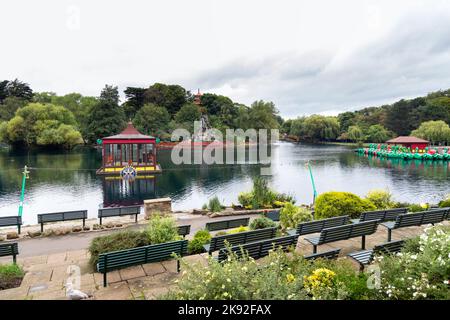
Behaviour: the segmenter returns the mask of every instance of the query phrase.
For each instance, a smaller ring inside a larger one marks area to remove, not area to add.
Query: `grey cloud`
[[[226,85],[237,88],[242,87],[248,88],[249,93],[236,97],[242,102],[249,103],[256,97],[274,101],[284,116],[293,117],[300,115],[339,110],[346,110],[392,102],[403,97],[407,98],[450,87],[450,16],[444,12],[425,19],[419,16],[404,18],[387,34],[376,42],[372,42],[354,52],[343,61],[331,66],[335,53],[329,52],[310,52],[300,55],[288,52],[257,61],[249,62],[241,59],[201,75],[193,81],[198,85],[207,88],[219,88]]]

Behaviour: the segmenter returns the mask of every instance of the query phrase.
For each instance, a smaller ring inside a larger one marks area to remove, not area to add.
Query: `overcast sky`
[[[179,84],[191,91],[198,90],[227,95],[235,101],[248,104],[257,99],[271,100],[276,104],[282,116],[289,117],[315,113],[330,114],[422,95],[435,90],[450,88],[450,0],[331,1],[241,0],[162,0],[158,1],[138,0],[71,0],[15,0],[0,2],[0,27],[2,31],[0,58],[0,79],[19,79],[30,84],[35,91],[51,91],[61,94],[73,92],[97,96],[105,84],[117,84],[122,91],[126,86],[147,87],[155,82]]]

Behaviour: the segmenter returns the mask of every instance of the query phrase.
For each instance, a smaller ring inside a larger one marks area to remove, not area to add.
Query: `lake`
[[[253,177],[260,174],[260,165],[243,164],[229,165],[174,165],[170,159],[171,150],[158,150],[158,161],[164,169],[162,173],[146,179],[138,179],[133,182],[129,182],[118,179],[107,179],[96,175],[95,171],[101,164],[101,151],[94,148],[80,148],[70,152],[58,151],[52,152],[34,151],[0,150],[0,216],[16,215],[18,210],[22,172],[25,164],[32,167],[27,181],[23,214],[24,223],[36,223],[36,214],[81,209],[87,209],[90,217],[96,217],[98,208],[102,206],[130,205],[140,203],[145,199],[160,197],[170,197],[173,201],[173,209],[177,210],[199,208],[210,198],[216,194],[224,204],[237,203],[237,197],[240,191],[250,191]],[[353,192],[362,196],[372,189],[376,188],[389,189],[398,201],[417,202],[437,202],[450,192],[450,162],[435,161],[427,162],[414,160],[408,161],[397,159],[381,159],[358,155],[350,148],[345,146],[327,145],[294,144],[286,142],[278,142],[272,149],[272,175],[267,177],[270,186],[280,192],[292,194],[299,203],[311,203],[313,194],[309,173],[305,165],[308,160],[311,164],[318,193],[332,190]]]

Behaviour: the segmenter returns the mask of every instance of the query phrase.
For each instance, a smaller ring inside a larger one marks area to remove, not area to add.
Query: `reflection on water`
[[[209,198],[216,194],[226,204],[237,203],[237,193],[251,189],[251,178],[260,174],[260,166],[247,164],[224,165],[174,165],[170,160],[170,150],[160,150],[158,156],[164,173],[145,179],[140,179],[130,182],[96,176],[95,171],[101,164],[101,154],[99,150],[88,148],[82,148],[69,152],[49,152],[0,150],[0,216],[17,215],[22,169],[25,164],[31,167],[30,178],[27,182],[24,210],[24,219],[26,223],[36,222],[36,214],[50,212],[79,209],[88,209],[89,217],[95,217],[99,206],[133,205],[147,199],[158,197],[172,197],[174,209],[189,209],[202,206]],[[398,201],[423,202],[436,202],[450,191],[449,170],[450,162],[385,159],[358,155],[346,147],[338,146],[279,143],[272,150],[272,176],[267,177],[271,186],[279,191],[293,194],[299,203],[310,203],[312,199],[312,190],[308,171],[305,166],[306,160],[311,162],[318,192],[333,190],[348,191],[363,195],[372,188],[388,188]]]

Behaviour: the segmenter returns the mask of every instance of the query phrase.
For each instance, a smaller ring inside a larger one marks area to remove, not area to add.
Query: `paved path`
[[[56,236],[37,238],[28,238],[19,240],[19,247],[20,257],[26,257],[46,255],[63,252],[84,249],[88,248],[92,239],[96,237],[105,235],[125,230],[124,229],[106,230],[108,229],[95,232],[77,233],[61,236]],[[203,228],[206,222],[211,221],[217,221],[248,217],[256,217],[256,214],[250,215],[228,216],[217,218],[210,218],[207,216],[183,214],[173,214],[177,219],[177,225],[191,225],[191,233],[187,238],[192,237],[195,232]],[[130,225],[125,229],[132,230],[144,229],[146,226],[145,222],[137,225]],[[0,262],[7,260],[7,258],[0,258]]]

